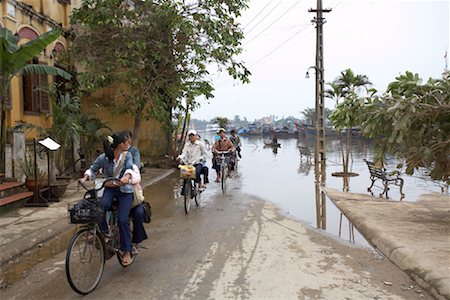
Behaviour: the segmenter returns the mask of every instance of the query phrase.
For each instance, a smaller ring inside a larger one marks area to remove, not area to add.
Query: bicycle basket
[[[97,201],[91,201],[83,199],[77,202],[72,203],[68,204],[69,219],[69,223],[76,224],[82,224],[95,223],[100,222],[104,215],[103,209],[100,207],[100,203]]]
[[[188,165],[179,165],[180,171],[180,177],[183,179],[195,179],[196,177],[196,170],[194,166]]]

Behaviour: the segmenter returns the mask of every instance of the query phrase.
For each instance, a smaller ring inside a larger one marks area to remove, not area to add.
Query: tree
[[[365,135],[376,140],[377,158],[384,161],[387,153],[406,160],[406,173],[411,174],[420,169],[426,169],[430,177],[450,184],[450,74],[447,70],[441,79],[430,79],[424,84],[419,75],[408,72],[396,78],[396,80],[389,84],[387,91],[383,95],[371,97],[366,105],[365,117],[363,121],[363,131]]]
[[[218,124],[220,128],[225,128],[223,129],[227,130],[230,120],[228,118],[224,117],[217,117],[211,120],[212,123],[216,123]]]
[[[18,46],[18,38],[12,34],[12,32],[5,28],[0,28],[0,107],[1,113],[0,136],[1,141],[0,150],[0,173],[5,173],[5,169],[6,155],[5,151],[6,145],[6,115],[5,104],[8,97],[11,79],[15,76],[25,75],[34,73],[47,75],[60,76],[68,80],[72,75],[58,68],[51,66],[39,64],[28,64],[29,61],[43,51],[47,46],[58,38],[60,31],[56,30],[49,31],[43,34],[21,46]]]
[[[334,126],[338,131],[347,130],[345,148],[341,136],[341,151],[343,163],[343,175],[348,177],[349,171],[349,162],[351,147],[352,128],[361,125],[365,99],[361,94],[368,91],[368,86],[371,84],[366,75],[357,75],[350,69],[346,69],[330,84],[331,88],[327,93],[328,97],[335,99],[337,104],[336,109],[331,115],[330,118]],[[340,104],[339,101],[341,98],[345,99]],[[375,90],[370,90],[371,93],[375,93]]]
[[[208,76],[207,65],[216,65],[220,71],[225,70],[234,78],[248,83],[249,72],[242,63],[234,58],[242,51],[240,46],[243,34],[236,20],[246,6],[246,0],[181,1],[177,0],[134,1],[132,5],[121,0],[84,0],[79,9],[74,11],[72,18],[77,37],[74,42],[74,53],[86,69],[80,77],[84,87],[92,91],[104,87],[114,85],[120,88],[120,97],[113,99],[113,104],[108,106],[114,113],[125,113],[134,117],[134,140],[138,142],[141,122],[149,118],[155,118],[162,122],[170,136],[173,128],[174,111],[186,121],[186,116],[200,104],[196,100],[201,96],[211,99],[213,88]]]
[[[315,124],[315,120],[316,116],[315,112],[315,108],[306,108],[300,113],[302,113],[304,117],[304,121],[307,125],[311,125],[314,126]],[[333,111],[331,109],[327,108],[325,108],[325,119],[328,120]]]

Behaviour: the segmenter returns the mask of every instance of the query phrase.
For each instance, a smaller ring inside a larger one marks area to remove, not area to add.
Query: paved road
[[[178,180],[175,175],[146,189],[146,196],[150,197],[154,212],[154,220],[148,228],[150,239],[142,244],[148,249],[142,249],[135,264],[124,270],[114,258],[107,262],[104,275],[97,290],[82,299],[172,299],[258,299],[263,298],[282,299],[432,299],[401,271],[377,253],[356,247],[313,229],[302,223],[278,214],[277,209],[269,203],[250,195],[240,193],[239,178],[231,179],[228,194],[222,195],[217,184],[212,183],[204,194],[201,207],[192,209],[189,215],[184,214],[182,201],[178,196]],[[81,299],[68,287],[64,270],[64,252],[36,267],[18,283],[0,292],[0,299]]]

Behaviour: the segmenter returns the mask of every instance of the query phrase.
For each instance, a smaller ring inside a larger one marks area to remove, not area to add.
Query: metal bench
[[[298,147],[300,154],[300,158],[302,159],[304,155],[306,157],[309,162],[311,159],[311,154],[309,149],[308,146],[304,145],[298,145]]]
[[[385,193],[387,199],[388,197],[389,184],[393,184],[399,186],[401,198],[405,196],[402,191],[404,182],[402,178],[399,176],[399,172],[397,171],[390,172],[386,172],[385,168],[380,168],[375,166],[373,162],[364,159],[368,167],[370,174],[370,180],[373,182],[367,190],[373,194],[371,190],[376,180],[380,179],[383,183],[384,188],[383,192],[379,196],[381,197]]]

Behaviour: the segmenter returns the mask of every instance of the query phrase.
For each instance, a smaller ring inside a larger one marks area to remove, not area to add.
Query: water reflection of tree
[[[300,174],[304,174],[305,176],[309,175],[311,168],[311,162],[307,160],[307,161],[300,160],[300,163],[297,171],[299,175]]]

